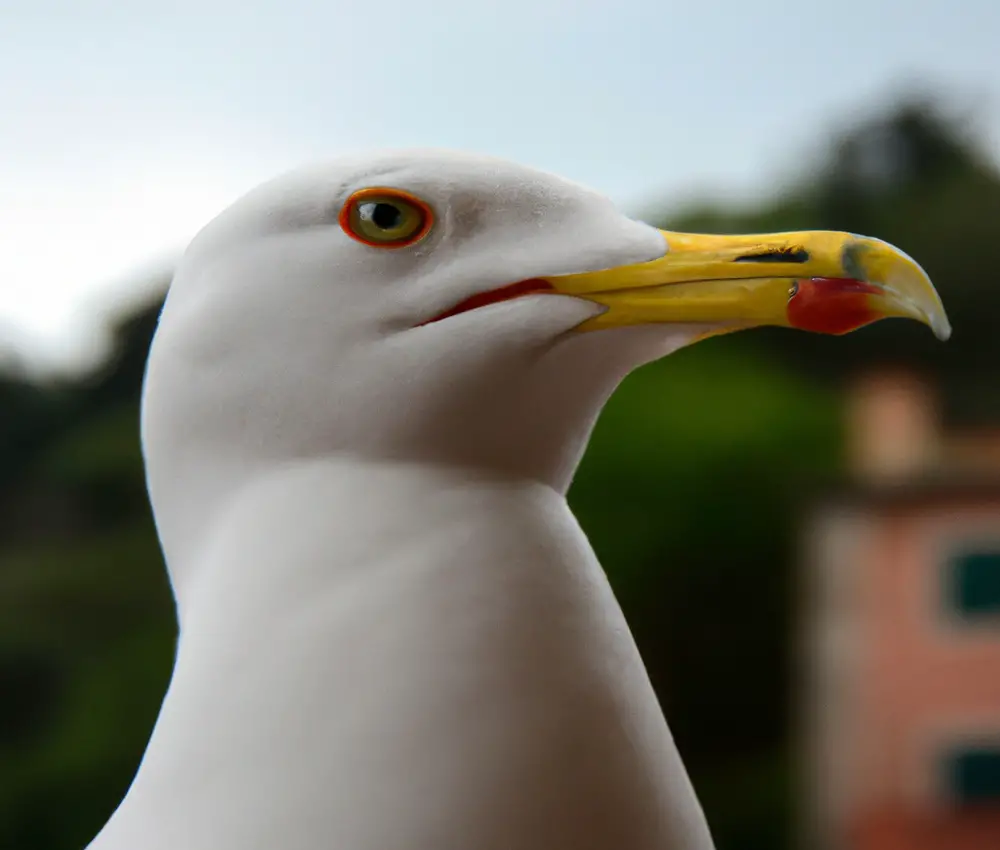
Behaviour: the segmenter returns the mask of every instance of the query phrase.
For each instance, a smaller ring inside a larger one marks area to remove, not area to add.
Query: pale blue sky
[[[788,163],[802,159],[850,114],[875,108],[894,92],[924,82],[975,112],[988,144],[1000,153],[1000,3],[992,0],[841,0],[837,2],[653,2],[649,0],[508,0],[504,2],[367,0],[344,2],[194,0],[0,0],[0,331],[50,362],[68,362],[93,350],[95,317],[127,294],[130,271],[180,248],[205,221],[254,183],[303,161],[366,147],[443,145],[491,153],[564,174],[608,193],[628,210],[643,209],[651,200],[680,201],[700,192],[743,197],[769,191],[784,177]]]

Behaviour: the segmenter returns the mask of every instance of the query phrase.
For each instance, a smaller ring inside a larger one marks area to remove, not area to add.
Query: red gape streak
[[[503,302],[527,295],[536,294],[550,294],[555,291],[553,286],[545,280],[539,279],[527,279],[495,289],[475,294],[465,299],[446,311],[417,325],[421,326],[426,325],[491,304]]]
[[[871,305],[871,296],[881,295],[881,289],[871,284],[850,278],[813,278],[798,280],[788,302],[787,315],[790,325],[795,328],[820,333],[838,335],[845,334],[877,320],[882,317]]]
[[[871,305],[871,296],[881,295],[879,287],[855,279],[843,278],[812,278],[797,280],[787,305],[787,318],[792,327],[807,331],[836,335],[845,334],[877,320],[882,317]],[[536,278],[521,281],[470,296],[447,310],[419,324],[419,328],[468,311],[532,294],[550,294],[556,291],[548,281]]]

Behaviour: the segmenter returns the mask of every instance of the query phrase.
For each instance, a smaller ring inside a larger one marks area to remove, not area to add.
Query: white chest
[[[222,519],[200,566],[181,590],[182,636],[173,682],[136,784],[93,850],[248,850],[252,848],[367,850],[613,848],[624,850],[707,847],[707,832],[626,624],[593,554],[560,495],[540,486],[428,480],[417,473],[348,474],[314,467],[293,472],[249,493]]]

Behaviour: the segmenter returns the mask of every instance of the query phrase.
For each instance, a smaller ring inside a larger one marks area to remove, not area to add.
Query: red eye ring
[[[338,216],[338,221],[343,231],[352,238],[368,246],[380,248],[399,248],[415,244],[426,236],[434,224],[434,215],[430,206],[420,198],[402,190],[386,187],[371,187],[356,191],[347,199]]]

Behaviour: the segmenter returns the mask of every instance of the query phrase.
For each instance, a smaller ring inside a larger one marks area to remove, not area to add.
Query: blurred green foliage
[[[821,227],[853,230],[885,238],[917,256],[939,286],[957,332],[946,347],[917,325],[888,321],[839,340],[777,330],[716,338],[643,369],[630,378],[606,408],[571,494],[571,501],[616,586],[722,850],[775,850],[787,846],[795,798],[791,756],[792,639],[796,529],[809,494],[841,471],[838,384],[853,372],[889,361],[921,368],[940,379],[951,416],[996,420],[1000,398],[990,392],[1000,353],[995,324],[1000,294],[992,275],[1000,268],[1000,175],[959,125],[930,103],[908,102],[834,140],[811,180],[754,210],[702,207],[655,222],[679,229],[731,232]],[[12,373],[0,380],[0,840],[0,848],[74,850],[85,845],[120,800],[137,766],[169,676],[174,638],[173,610],[145,494],[138,440],[138,397],[143,365],[159,306],[154,304],[118,325],[115,354],[95,375],[57,386],[36,384]]]

